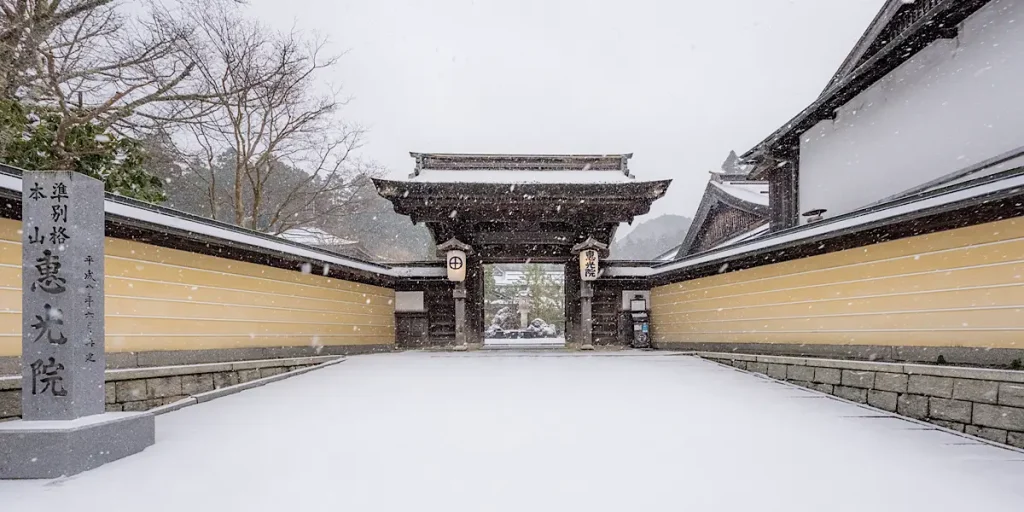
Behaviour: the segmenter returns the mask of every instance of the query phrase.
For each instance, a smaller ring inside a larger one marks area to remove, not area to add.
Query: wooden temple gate
[[[397,213],[408,215],[414,223],[424,223],[439,245],[453,240],[469,246],[464,285],[457,285],[439,274],[409,277],[397,285],[396,291],[423,292],[422,311],[397,314],[398,344],[407,346],[456,345],[456,290],[465,286],[466,336],[470,343],[481,341],[484,330],[484,265],[492,263],[549,263],[565,265],[566,342],[581,344],[610,344],[622,341],[621,292],[640,286],[639,282],[601,279],[592,284],[592,321],[587,323],[582,316],[585,304],[579,271],[578,248],[587,241],[605,249],[612,242],[617,226],[649,211],[652,202],[663,196],[671,181],[637,181],[628,170],[629,155],[484,155],[412,153],[417,167],[408,180],[374,180],[379,194],[392,202]],[[418,264],[442,267],[442,261]]]

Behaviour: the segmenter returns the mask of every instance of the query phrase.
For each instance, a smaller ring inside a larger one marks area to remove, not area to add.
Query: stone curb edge
[[[810,357],[776,356],[736,353],[696,351],[697,356],[706,359],[710,357],[760,363],[797,365],[863,371],[870,371],[934,376],[978,380],[989,380],[1014,383],[1024,383],[1024,371],[973,367],[941,366],[933,365],[833,359]]]
[[[347,360],[343,355],[337,359],[312,366],[306,367],[275,375],[190,396],[176,402],[148,410],[146,413],[157,416],[226,396],[239,393],[243,391],[320,369],[339,364]]]
[[[900,415],[896,413],[876,408],[867,404],[859,403],[813,389],[800,386],[787,381],[780,380],[767,375],[742,369],[717,361],[703,357],[701,354],[696,354],[698,358],[731,370],[748,374],[755,377],[776,382],[785,386],[829,398],[881,414],[897,418],[922,426],[948,433],[983,444],[989,445],[998,448],[1024,454],[1024,449],[1000,443],[943,427],[932,423]]]
[[[133,380],[183,375],[202,374],[282,366],[293,366],[307,364],[317,364],[333,360],[338,357],[345,357],[344,356],[308,356],[300,357],[212,363],[123,369],[109,369],[105,371],[105,382],[113,382],[125,380]],[[0,376],[0,390],[20,389],[22,375],[12,375],[10,376]]]

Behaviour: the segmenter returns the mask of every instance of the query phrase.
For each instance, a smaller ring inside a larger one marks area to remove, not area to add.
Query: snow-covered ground
[[[563,347],[565,344],[565,338],[525,338],[521,339],[507,338],[488,338],[484,340],[484,345],[490,347]]]
[[[0,482],[0,510],[205,511],[600,511],[951,511],[1020,512],[1024,507],[1024,455],[687,356],[632,352],[590,354],[480,352],[472,353],[408,353],[352,357],[345,363],[158,417],[156,445],[135,456],[71,478],[46,482]]]

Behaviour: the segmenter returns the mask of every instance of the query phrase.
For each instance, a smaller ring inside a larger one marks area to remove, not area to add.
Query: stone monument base
[[[139,452],[155,443],[155,417],[147,413],[134,413],[114,412],[89,416],[67,421],[29,421],[19,420],[0,423],[0,479],[47,479],[73,475]]]

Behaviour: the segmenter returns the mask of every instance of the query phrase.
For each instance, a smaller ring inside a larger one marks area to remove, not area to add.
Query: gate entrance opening
[[[565,320],[564,265],[527,263],[523,264],[484,264],[484,347],[563,347],[565,343]]]

